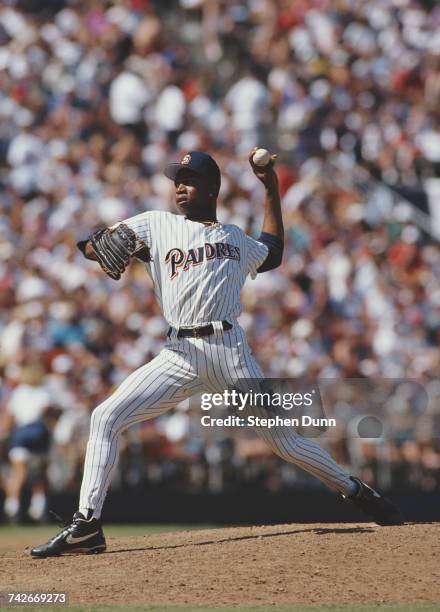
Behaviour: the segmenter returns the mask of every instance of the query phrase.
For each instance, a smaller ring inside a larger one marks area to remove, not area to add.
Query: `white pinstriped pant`
[[[239,379],[263,379],[263,374],[249,347],[242,328],[236,324],[232,329],[201,338],[168,339],[165,347],[157,357],[131,374],[112,395],[95,409],[92,416],[80,496],[80,509],[93,509],[96,519],[100,516],[108,487],[117,464],[119,451],[118,439],[121,432],[133,424],[148,420],[167,411],[181,401],[201,391],[222,392]],[[331,457],[326,451],[313,441],[300,436],[290,429],[288,436],[284,427],[282,436],[276,427],[270,429],[259,427],[255,430],[263,437],[275,453],[287,461],[295,464],[318,478],[331,488],[348,494],[353,485],[348,475]]]

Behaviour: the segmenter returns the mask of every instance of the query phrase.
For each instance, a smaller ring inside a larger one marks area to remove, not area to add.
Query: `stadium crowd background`
[[[261,228],[263,193],[247,164],[248,149],[257,144],[277,152],[287,240],[283,267],[247,283],[243,292],[244,313],[240,320],[267,376],[338,378],[390,377],[420,380],[430,399],[422,411],[407,397],[404,384],[387,405],[387,437],[376,440],[360,439],[352,425],[369,407],[352,392],[342,393],[334,407],[347,423],[326,443],[337,459],[371,482],[387,487],[399,482],[430,490],[440,486],[440,254],[437,245],[410,220],[407,205],[394,201],[385,185],[413,187],[439,174],[440,154],[440,7],[412,0],[248,0],[195,0],[33,1],[5,0],[0,7],[0,350],[2,458],[3,489],[11,473],[8,440],[16,429],[44,417],[53,435],[47,473],[53,491],[78,489],[90,412],[133,370],[159,353],[167,329],[141,264],[135,262],[117,285],[77,251],[75,242],[97,228],[149,209],[173,210],[173,186],[162,174],[163,165],[188,150],[209,150],[222,168],[220,221],[236,223],[255,236]],[[185,490],[216,490],[254,481],[273,491],[299,482],[320,485],[271,455],[260,442],[244,437],[229,441],[221,434],[200,438],[190,412],[183,409],[125,432],[120,467],[115,483],[163,482]],[[35,516],[41,509],[41,487],[36,489]],[[366,190],[356,189],[356,175]],[[18,453],[17,464],[29,461]]]

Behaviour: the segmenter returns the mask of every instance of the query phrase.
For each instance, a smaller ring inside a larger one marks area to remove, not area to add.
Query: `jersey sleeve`
[[[246,235],[246,273],[251,275],[252,280],[256,278],[258,269],[266,259],[268,254],[268,247],[264,244]]]
[[[113,225],[111,229],[118,227],[122,223],[126,225],[135,232],[137,239],[139,249],[145,246],[152,248],[152,234],[151,229],[153,212],[145,212],[124,220]]]

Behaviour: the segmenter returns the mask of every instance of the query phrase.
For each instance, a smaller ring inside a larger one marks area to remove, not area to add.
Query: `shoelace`
[[[49,510],[49,514],[55,519],[59,527],[64,529],[48,541],[53,542],[57,539],[62,535],[67,535],[73,531],[75,525],[73,521],[68,521],[57,514],[53,511]]]
[[[72,521],[68,521],[68,520],[59,516],[58,514],[51,510],[47,512],[52,516],[59,527],[66,527],[70,525]]]

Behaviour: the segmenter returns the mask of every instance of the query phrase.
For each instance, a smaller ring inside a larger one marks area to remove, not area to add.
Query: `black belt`
[[[208,336],[213,334],[215,330],[213,324],[209,324],[204,326],[195,328],[180,328],[177,332],[177,338],[182,338],[186,337],[197,338]],[[224,331],[232,329],[233,325],[227,321],[222,321],[222,327]],[[167,337],[170,337],[173,331],[173,327],[170,327],[167,334]]]

